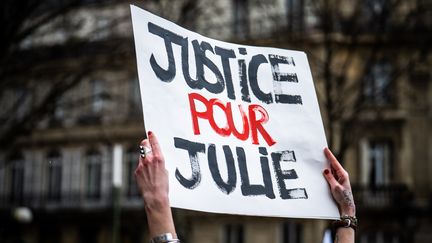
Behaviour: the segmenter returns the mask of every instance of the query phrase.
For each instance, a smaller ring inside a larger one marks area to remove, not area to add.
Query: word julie
[[[261,171],[263,180],[262,184],[251,184],[250,182],[245,151],[242,147],[235,147],[241,183],[241,192],[243,196],[258,196],[263,195],[270,199],[276,199],[273,187],[268,156],[268,153],[265,147],[259,147]],[[215,144],[208,144],[207,149],[208,166],[210,170],[213,180],[220,191],[228,195],[235,190],[237,183],[237,175],[234,156],[231,147],[223,144],[222,149],[224,153],[227,170],[227,181],[223,180],[219,169],[219,165],[216,154],[216,148]],[[294,180],[299,177],[294,169],[288,170],[283,170],[281,166],[281,162],[296,162],[294,151],[284,151],[280,152],[275,152],[271,153],[272,164],[274,169],[280,197],[283,199],[307,199],[308,196],[305,188],[286,188],[286,180]],[[191,141],[176,137],[174,137],[174,146],[179,149],[185,150],[188,152],[191,171],[191,176],[187,178],[177,168],[175,172],[175,177],[184,188],[191,189],[197,188],[201,181],[201,164],[198,157],[198,153],[206,154],[206,148],[205,144]]]
[[[236,100],[230,61],[237,58],[234,50],[212,45],[205,41],[191,40],[194,53],[196,69],[196,78],[192,78],[189,72],[189,38],[178,35],[149,21],[148,26],[149,32],[163,39],[167,56],[168,67],[165,69],[159,65],[155,58],[154,54],[151,54],[150,61],[151,67],[156,75],[161,81],[169,83],[176,77],[176,58],[174,57],[173,46],[177,45],[181,47],[181,62],[183,77],[187,85],[192,89],[198,90],[205,89],[214,94],[219,94],[226,90],[228,99]],[[288,89],[280,83],[282,82],[299,83],[296,72],[288,73],[280,71],[280,65],[287,65],[291,67],[295,67],[295,63],[293,57],[288,57],[272,54],[266,56],[262,54],[257,54],[252,56],[248,64],[245,59],[237,59],[241,99],[246,102],[251,102],[249,87],[256,98],[260,101],[267,104],[274,103],[302,105],[302,97],[297,94],[290,94]],[[258,70],[261,66],[269,63],[271,69],[273,86],[273,92],[267,92],[261,89],[260,82],[268,80],[258,80]],[[215,75],[216,79],[213,83],[205,79],[204,72],[205,68]],[[210,56],[219,58],[222,67],[217,67],[219,66],[208,57]],[[247,48],[239,48],[239,55],[247,55]]]

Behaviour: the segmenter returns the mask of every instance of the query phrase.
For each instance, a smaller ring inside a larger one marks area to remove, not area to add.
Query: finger
[[[138,163],[138,164],[134,172],[135,177],[136,177],[140,176],[142,169],[143,165],[142,163]]]
[[[162,153],[158,140],[153,132],[149,131],[148,134],[150,144],[152,149],[153,155],[157,157],[162,158]],[[163,159],[162,160],[163,162]]]
[[[139,161],[144,164],[150,163],[152,161],[153,155],[151,152],[146,154],[145,155],[143,158],[142,154],[140,154]],[[151,143],[150,145],[149,139],[144,139],[143,141],[142,139],[141,146],[149,148],[151,148]]]
[[[333,175],[330,171],[329,169],[325,169],[323,173],[325,178],[330,186],[332,188],[333,188],[338,185],[338,182],[337,181]]]
[[[337,159],[333,154],[328,148],[325,148],[324,151],[325,154],[327,159],[328,159],[332,168],[336,171],[340,170],[344,171],[344,169]]]

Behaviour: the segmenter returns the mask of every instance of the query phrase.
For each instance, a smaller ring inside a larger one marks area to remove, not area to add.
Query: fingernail
[[[330,171],[327,169],[325,169],[324,172],[324,174],[328,175]]]
[[[152,131],[148,131],[148,136],[151,136],[152,135]]]

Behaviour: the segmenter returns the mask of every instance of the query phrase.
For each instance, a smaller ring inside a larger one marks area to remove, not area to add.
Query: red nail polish
[[[324,172],[327,176],[328,175],[330,171],[327,169],[325,169]]]
[[[152,134],[152,132],[150,131],[148,131],[148,136],[151,136]]]

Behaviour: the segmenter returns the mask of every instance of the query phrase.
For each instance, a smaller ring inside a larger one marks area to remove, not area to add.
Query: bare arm
[[[332,153],[328,148],[325,148],[324,152],[330,164],[330,169],[324,169],[324,175],[330,187],[332,195],[338,205],[341,216],[350,216],[355,217],[356,209],[349,179],[349,175]],[[355,239],[355,231],[351,228],[339,227],[336,232],[335,243],[354,243]]]
[[[171,233],[175,239],[177,238],[170,206],[169,202],[168,191],[169,190],[168,173],[165,167],[165,163],[163,155],[156,137],[153,132],[148,132],[148,139],[144,139],[140,145],[147,148],[151,148],[151,152],[139,157],[139,162],[135,171],[135,175],[139,189],[144,200],[148,223],[149,227],[150,237],[153,238],[159,235],[167,233]]]

